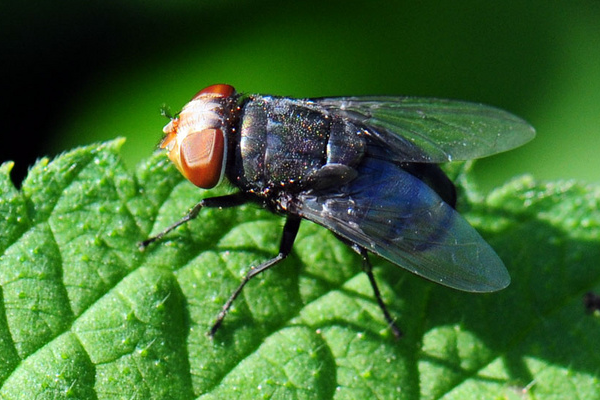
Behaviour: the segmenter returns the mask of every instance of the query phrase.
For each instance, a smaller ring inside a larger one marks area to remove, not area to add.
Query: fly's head
[[[219,184],[223,177],[226,169],[227,143],[224,132],[224,124],[226,123],[225,108],[228,98],[235,94],[235,90],[232,86],[220,84],[207,87],[196,94],[189,103],[184,106],[181,112],[168,123],[163,130],[165,135],[159,147],[166,150],[169,158],[186,178],[198,187],[209,189]]]

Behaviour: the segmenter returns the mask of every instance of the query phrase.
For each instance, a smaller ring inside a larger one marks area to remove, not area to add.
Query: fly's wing
[[[436,193],[421,181],[390,161],[368,157],[360,165],[357,178],[342,187],[319,193],[306,193],[300,196],[299,211],[303,217],[326,227],[342,237],[416,274],[440,284],[470,292],[489,292],[502,289],[510,283],[510,277],[501,260],[474,228],[451,207],[440,199]]]
[[[371,136],[389,147],[392,160],[403,162],[421,162],[438,163],[479,158],[509,150],[522,145],[534,138],[535,130],[525,121],[505,111],[486,105],[458,101],[427,98],[395,97],[341,97],[339,98],[323,98],[310,100],[332,114],[337,115],[363,125]]]

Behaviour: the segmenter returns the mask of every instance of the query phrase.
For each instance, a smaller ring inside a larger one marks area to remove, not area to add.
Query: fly
[[[489,106],[458,101],[407,97],[350,97],[297,99],[275,96],[237,93],[231,85],[218,84],[202,89],[165,127],[161,147],[182,174],[197,187],[207,189],[217,186],[225,177],[240,190],[234,194],[203,199],[181,220],[139,245],[144,248],[180,225],[196,217],[203,207],[233,207],[249,202],[257,203],[273,212],[287,216],[277,256],[249,270],[238,287],[223,306],[208,334],[212,338],[221,325],[229,309],[248,281],[286,258],[290,253],[302,219],[312,221],[327,228],[359,254],[378,303],[395,337],[402,335],[381,297],[368,256],[370,252],[433,282],[466,292],[493,292],[509,286],[510,277],[502,261],[470,224],[455,211],[456,197],[454,185],[436,164],[445,162],[480,158],[512,149],[532,140],[536,132],[527,122],[507,112]]]

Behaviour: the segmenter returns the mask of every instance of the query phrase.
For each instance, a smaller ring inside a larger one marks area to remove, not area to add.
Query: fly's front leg
[[[168,227],[158,234],[143,241],[138,244],[139,248],[143,250],[150,244],[160,239],[173,230],[183,224],[197,217],[197,216],[202,208],[225,208],[238,206],[248,202],[248,198],[239,193],[229,195],[221,196],[204,199],[197,204],[180,220]]]
[[[391,315],[388,310],[381,296],[381,294],[374,276],[372,270],[372,266],[369,260],[368,256],[368,252],[363,248],[355,244],[351,244],[352,249],[358,253],[363,259],[362,266],[363,270],[367,275],[371,285],[373,289],[374,295],[383,314],[394,335],[397,339],[401,338],[403,334],[399,327],[396,325],[395,320]]]
[[[208,333],[209,337],[213,338],[216,332],[219,328],[234,301],[239,295],[246,284],[254,277],[270,268],[284,259],[289,255],[291,251],[300,226],[301,219],[296,216],[288,216],[284,227],[278,255],[273,258],[268,260],[256,267],[251,267],[238,287],[231,295],[220,311],[215,322]]]

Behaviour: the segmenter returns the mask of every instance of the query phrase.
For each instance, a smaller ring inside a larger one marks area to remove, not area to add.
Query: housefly
[[[505,288],[510,282],[510,277],[502,261],[470,224],[455,211],[456,196],[454,185],[436,164],[450,161],[474,159],[502,152],[522,145],[534,137],[535,130],[523,120],[506,112],[489,106],[458,101],[407,97],[350,97],[297,99],[275,96],[237,93],[231,85],[217,84],[201,90],[164,128],[165,136],[160,145],[177,168],[187,179],[200,188],[212,188],[226,178],[240,190],[230,195],[203,199],[181,220],[157,235],[141,243],[143,248],[197,215],[205,207],[230,207],[253,201],[276,213],[287,216],[277,256],[250,269],[223,307],[209,333],[211,338],[222,323],[227,312],[248,281],[286,258],[290,253],[302,219],[307,219],[327,228],[359,254],[379,305],[394,334],[400,338],[401,333],[382,300],[368,256],[370,252],[431,281],[466,292],[492,292]]]

